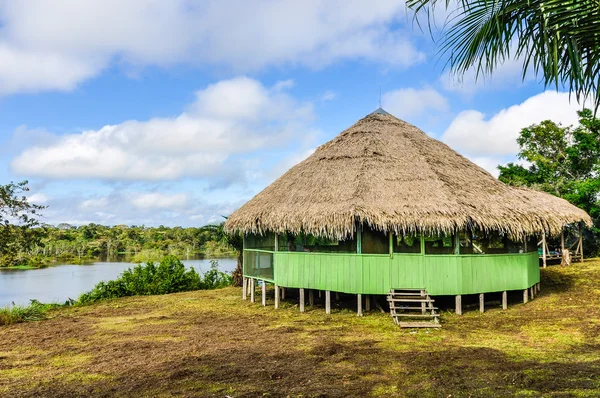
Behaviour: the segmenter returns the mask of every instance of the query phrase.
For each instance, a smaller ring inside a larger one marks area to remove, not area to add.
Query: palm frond
[[[448,23],[440,44],[440,54],[448,57],[446,66],[455,73],[462,74],[474,67],[478,76],[491,74],[501,64],[512,57],[523,61],[523,78],[530,71],[542,77],[546,86],[551,85],[558,89],[562,84],[576,95],[577,100],[581,103],[592,99],[596,111],[600,103],[600,94],[598,90],[600,83],[600,0],[459,0],[457,13]],[[408,0],[406,5],[416,13],[421,12],[432,15],[436,6],[452,7],[457,4],[450,0]]]

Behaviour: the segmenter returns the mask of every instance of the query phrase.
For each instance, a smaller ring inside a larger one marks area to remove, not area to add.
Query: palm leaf
[[[581,104],[588,99],[593,100],[596,111],[600,103],[600,94],[598,90],[600,83],[600,0],[459,0],[458,4],[450,0],[407,0],[407,6],[417,14],[425,12],[431,18],[436,6],[451,7],[458,6],[447,22],[440,45],[440,54],[448,57],[446,67],[459,75],[474,67],[478,77],[483,74],[491,74],[501,64],[512,57],[523,61],[523,78],[530,71],[542,77],[546,86],[551,85],[557,89],[562,85],[568,88]]]

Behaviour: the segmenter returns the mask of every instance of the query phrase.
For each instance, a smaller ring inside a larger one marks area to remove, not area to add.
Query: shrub
[[[157,265],[151,261],[145,265],[139,264],[125,271],[115,280],[98,283],[91,291],[80,296],[79,303],[89,303],[101,300],[128,296],[164,294],[203,289],[213,289],[231,284],[231,276],[218,270],[218,261],[211,261],[211,268],[202,278],[193,268],[186,270],[184,264],[174,256],[167,256]]]
[[[31,300],[30,306],[25,307],[16,305],[11,307],[6,307],[0,308],[0,325],[10,325],[15,323],[36,321],[40,321],[46,319],[46,313],[52,308],[59,306],[54,304],[43,304],[36,300]]]

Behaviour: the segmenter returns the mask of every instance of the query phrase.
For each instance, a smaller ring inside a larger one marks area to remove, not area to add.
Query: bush
[[[36,300],[31,300],[31,304],[26,307],[16,305],[11,307],[6,307],[0,308],[0,325],[10,325],[15,323],[36,321],[40,321],[46,319],[46,313],[52,308],[59,306],[54,304],[43,304]]]
[[[211,269],[202,277],[193,269],[186,270],[184,264],[174,256],[167,256],[156,266],[154,262],[149,262],[145,265],[140,264],[123,272],[118,279],[111,281],[98,283],[93,290],[80,296],[79,302],[84,304],[106,299],[138,295],[153,295],[222,287],[231,284],[231,276],[218,270],[218,261],[211,261]]]

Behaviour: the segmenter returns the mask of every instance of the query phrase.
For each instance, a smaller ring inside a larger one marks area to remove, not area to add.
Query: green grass
[[[287,298],[278,310],[273,309],[272,289],[268,291],[267,307],[247,301],[242,301],[240,289],[232,288],[110,300],[87,306],[64,307],[47,313],[48,321],[0,327],[0,393],[22,396],[147,396],[316,397],[492,397],[501,396],[544,397],[600,397],[600,260],[591,260],[569,267],[551,267],[542,271],[542,292],[527,304],[521,304],[519,292],[509,296],[509,309],[503,312],[499,304],[489,304],[483,314],[473,310],[460,317],[450,310],[443,312],[441,330],[398,329],[387,314],[372,311],[359,318],[352,307],[354,300],[343,303],[333,302],[333,314],[325,315],[322,302],[300,314],[293,289],[288,289]]]
[[[4,307],[0,308],[0,324],[5,326],[23,322],[31,322],[40,321],[46,319],[47,312],[56,305],[40,303],[34,299],[29,306],[21,306],[17,305]]]

